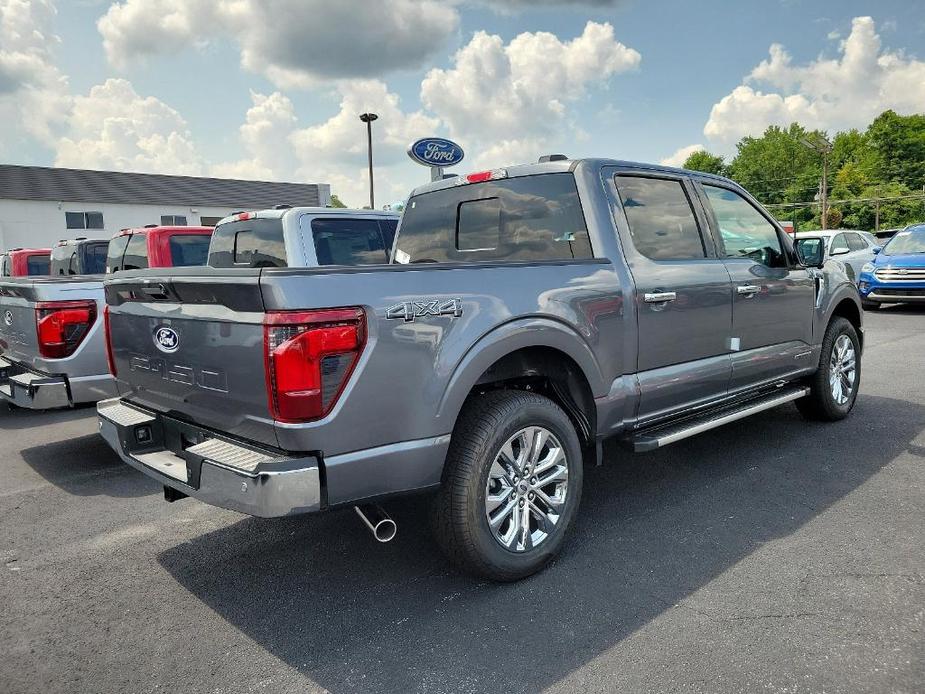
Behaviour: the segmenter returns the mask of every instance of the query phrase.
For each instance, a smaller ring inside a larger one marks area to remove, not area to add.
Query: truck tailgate
[[[173,269],[170,276],[131,276],[107,281],[106,289],[113,356],[120,394],[137,404],[208,427],[274,446],[278,444],[269,414],[264,376],[264,332],[259,270],[236,269],[203,274],[202,268]]]
[[[36,320],[34,294],[31,280],[9,280],[0,283],[0,354],[14,361],[29,363],[38,355],[38,346],[36,330]]]

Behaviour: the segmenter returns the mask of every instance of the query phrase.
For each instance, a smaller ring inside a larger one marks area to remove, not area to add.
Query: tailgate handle
[[[142,286],[140,289],[141,293],[145,294],[153,298],[166,299],[169,295],[166,287],[162,284],[151,286]]]

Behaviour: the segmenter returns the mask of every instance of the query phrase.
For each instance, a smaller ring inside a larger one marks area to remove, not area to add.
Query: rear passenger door
[[[800,265],[785,234],[757,205],[730,186],[703,181],[700,185],[710,217],[716,243],[732,280],[733,294],[731,349],[733,353],[730,390],[734,391],[784,377],[811,365],[811,350],[815,297],[815,280],[808,270]]]
[[[638,415],[640,420],[654,419],[725,395],[730,373],[729,342],[732,319],[732,299],[729,274],[723,261],[718,257],[693,185],[685,177],[619,171],[613,179],[620,211],[615,217],[625,257],[634,280],[638,330],[638,351],[637,368],[641,394]]]

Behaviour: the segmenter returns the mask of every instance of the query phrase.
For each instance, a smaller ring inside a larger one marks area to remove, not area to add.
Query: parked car
[[[871,262],[865,264],[859,276],[859,288],[864,309],[875,310],[885,303],[925,303],[925,224],[918,224],[907,227],[893,236]]]
[[[375,502],[382,497],[432,493],[432,526],[446,554],[465,569],[494,580],[515,580],[541,569],[559,550],[578,511],[584,463],[601,462],[602,440],[617,436],[634,452],[648,451],[791,401],[808,417],[832,421],[848,416],[858,392],[863,336],[859,293],[840,265],[805,267],[780,226],[746,191],[730,180],[703,173],[601,159],[555,159],[432,182],[413,191],[399,226],[391,265],[294,269],[259,265],[314,245],[299,209],[240,218],[240,233],[252,233],[240,266],[121,273],[106,280],[108,346],[120,396],[98,403],[100,433],[125,462],[163,484],[167,501],[188,497],[264,518],[353,506],[380,541],[394,536],[395,524]]]
[[[120,269],[125,263],[130,267],[164,267],[205,261],[211,227],[154,227],[123,230],[110,241],[79,239],[61,242],[52,249],[51,276],[42,278],[22,278],[0,282],[0,398],[18,406],[34,409],[57,408],[109,398],[117,393],[108,367],[102,325],[104,300],[102,272]]]
[[[109,240],[89,239],[79,236],[76,240],[61,240],[51,249],[50,275],[54,277],[82,275],[100,275],[105,273],[107,253]]]
[[[50,249],[36,249],[16,248],[0,255],[0,277],[13,277],[42,276],[49,275]]]
[[[213,227],[179,226],[152,226],[123,229],[109,241],[106,268],[106,273],[149,268],[200,266],[205,264]]]
[[[797,233],[795,238],[801,253],[807,256],[815,256],[818,250],[809,247],[819,244],[824,254],[824,260],[835,259],[845,265],[845,269],[852,282],[857,280],[865,263],[871,262],[881,247],[874,236],[864,231],[838,229],[834,230],[803,232]]]

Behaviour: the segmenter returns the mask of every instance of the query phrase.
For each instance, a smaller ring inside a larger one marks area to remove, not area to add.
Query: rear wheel
[[[832,320],[827,329],[823,340],[818,371],[811,377],[809,384],[811,389],[808,395],[796,401],[797,407],[806,418],[826,421],[836,421],[845,418],[853,407],[857,396],[861,374],[860,345],[857,333],[853,325],[845,318],[837,317]]]
[[[580,443],[574,427],[565,412],[549,399],[534,393],[519,391],[498,391],[471,399],[458,419],[448,454],[443,484],[432,506],[432,525],[439,544],[452,561],[467,571],[492,580],[511,581],[525,577],[543,568],[559,551],[579,505],[583,473]]]

